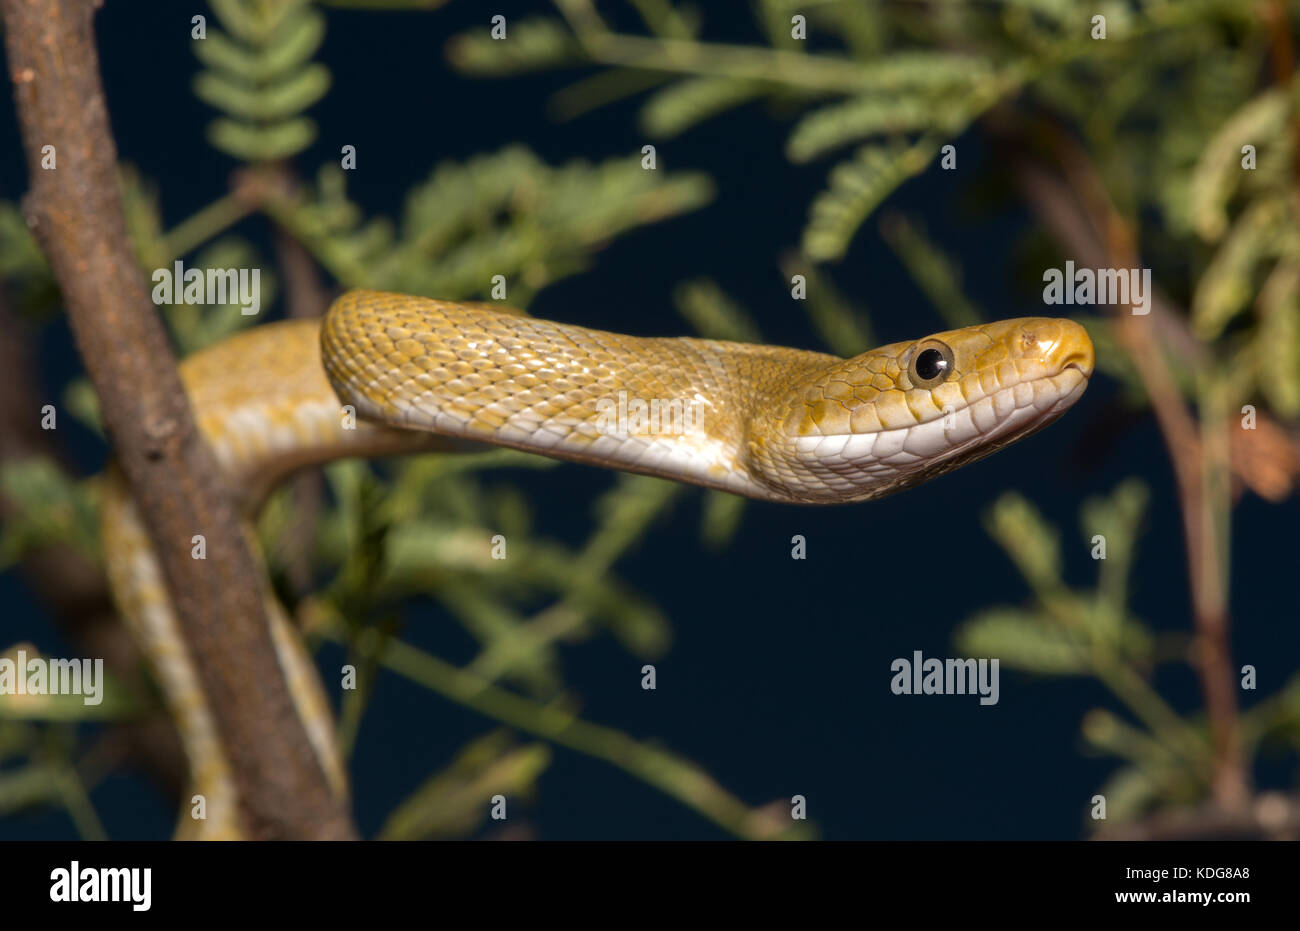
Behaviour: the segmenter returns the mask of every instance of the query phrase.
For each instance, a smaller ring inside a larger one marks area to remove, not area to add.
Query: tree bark
[[[248,835],[258,839],[345,839],[357,836],[342,802],[333,796],[293,704],[273,648],[263,602],[263,572],[247,545],[233,496],[212,453],[197,430],[161,320],[153,309],[129,242],[119,194],[116,157],[99,76],[90,0],[0,0],[8,59],[31,181],[23,210],[58,279],[78,349],[98,395],[106,428],[156,549],[180,623],[230,762]],[[192,537],[205,536],[206,559],[191,558]]]

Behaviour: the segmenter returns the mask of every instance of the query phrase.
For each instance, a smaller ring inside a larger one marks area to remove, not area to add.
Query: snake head
[[[888,345],[831,365],[811,376],[785,416],[786,434],[778,452],[770,443],[755,456],[762,477],[786,489],[797,484],[807,501],[865,500],[896,492],[980,458],[1039,429],[1056,419],[1082,395],[1094,367],[1095,353],[1084,327],[1067,319],[1033,317],[1008,320],[934,334],[922,339]]]

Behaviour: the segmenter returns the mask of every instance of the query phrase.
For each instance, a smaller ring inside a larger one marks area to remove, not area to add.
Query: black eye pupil
[[[928,348],[921,352],[916,359],[915,368],[917,374],[922,381],[929,381],[935,379],[945,372],[948,366],[946,360],[938,350],[933,348]]]

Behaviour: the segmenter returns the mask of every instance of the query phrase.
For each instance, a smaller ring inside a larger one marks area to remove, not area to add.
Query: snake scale
[[[501,309],[373,291],[352,291],[337,299],[323,320],[295,320],[252,327],[183,361],[180,372],[199,426],[250,516],[279,479],[296,469],[340,458],[448,449],[469,440],[691,483],[768,501],[817,504],[863,501],[902,490],[987,455],[1045,426],[1081,397],[1094,367],[1094,349],[1083,327],[1066,319],[1024,318],[983,324],[880,347],[849,359],[788,348],[690,338],[640,338],[544,321]],[[213,719],[171,607],[157,559],[121,476],[111,469],[105,480],[103,535],[111,583],[119,609],[152,664],[184,743],[194,793],[206,798],[206,820],[180,819],[178,837],[215,839],[241,837],[238,802]],[[330,708],[311,660],[265,580],[261,578],[277,653],[309,736],[335,791],[346,792],[346,778],[335,749]]]

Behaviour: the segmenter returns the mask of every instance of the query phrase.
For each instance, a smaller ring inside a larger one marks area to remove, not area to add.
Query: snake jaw
[[[804,410],[792,412],[783,462],[775,462],[770,450],[755,471],[789,497],[810,503],[870,500],[900,491],[981,458],[1040,429],[1055,420],[1081,396],[1095,365],[1095,352],[1086,331],[1072,320],[1026,317],[937,334],[918,341],[889,345],[830,367],[803,392]],[[938,342],[951,350],[952,372],[947,380],[930,388],[916,386],[911,375],[914,352]]]

